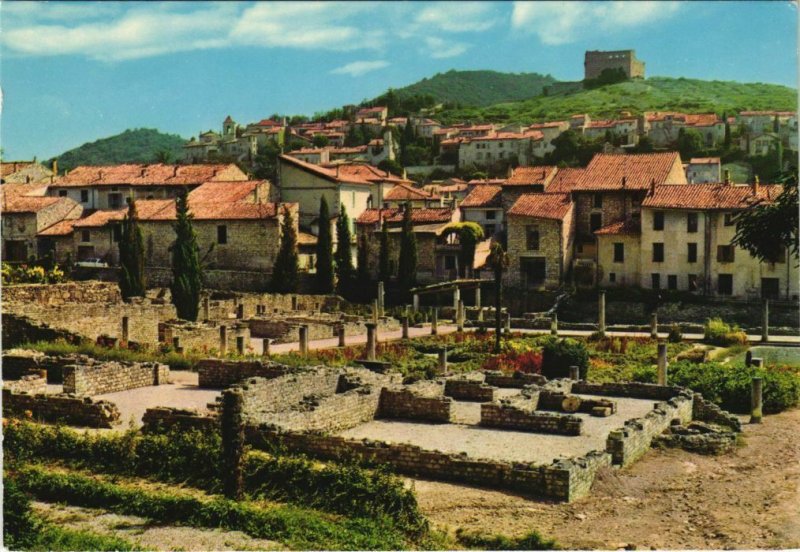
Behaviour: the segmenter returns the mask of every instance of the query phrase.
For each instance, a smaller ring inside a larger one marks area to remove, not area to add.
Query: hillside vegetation
[[[63,153],[55,158],[58,162],[59,170],[70,170],[80,165],[97,165],[129,163],[175,162],[183,156],[182,147],[186,140],[178,135],[162,133],[155,129],[140,128],[132,130],[129,129],[117,135],[87,143]]]
[[[430,95],[439,103],[458,104],[464,106],[484,107],[499,103],[527,99],[541,94],[545,86],[557,82],[552,76],[535,73],[505,73],[487,70],[473,71],[461,71],[451,70],[422,80],[408,86],[391,90],[400,98]],[[379,101],[380,97],[372,101]]]
[[[594,89],[539,96],[520,101],[500,103],[480,108],[445,109],[436,116],[443,122],[450,123],[464,120],[502,122],[522,122],[563,119],[578,113],[587,113],[596,118],[607,118],[619,116],[620,111],[629,111],[635,116],[644,111],[679,111],[692,113],[711,112],[732,114],[742,110],[797,110],[797,90],[785,86],[760,83],[745,83],[678,78],[653,77],[642,81],[631,81],[604,86]]]

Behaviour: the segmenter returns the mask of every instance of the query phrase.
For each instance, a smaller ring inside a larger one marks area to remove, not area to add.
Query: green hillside
[[[480,108],[445,109],[436,116],[446,124],[464,120],[502,122],[522,122],[563,119],[578,113],[587,113],[596,118],[617,117],[621,111],[629,111],[635,116],[644,111],[666,111],[734,113],[743,110],[797,110],[797,90],[785,86],[760,83],[745,83],[677,78],[654,77],[641,81],[631,81],[609,85],[600,88],[540,96],[520,101],[500,103]]]
[[[431,95],[438,103],[452,103],[468,106],[482,107],[504,102],[526,99],[539,95],[544,87],[557,81],[552,76],[535,73],[504,73],[486,70],[476,71],[461,71],[451,70],[422,80],[408,86],[391,90],[400,98]]]
[[[162,133],[155,129],[142,129],[127,130],[117,135],[87,143],[63,153],[57,157],[59,170],[69,170],[80,165],[98,165],[128,163],[149,163],[158,161],[159,152],[169,152],[168,158],[161,161],[175,162],[183,157],[182,146],[186,141],[181,136]]]

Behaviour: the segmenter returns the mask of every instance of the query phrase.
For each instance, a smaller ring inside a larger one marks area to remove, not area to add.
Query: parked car
[[[76,266],[80,267],[91,268],[106,268],[110,265],[101,258],[91,258],[83,260],[77,262]]]

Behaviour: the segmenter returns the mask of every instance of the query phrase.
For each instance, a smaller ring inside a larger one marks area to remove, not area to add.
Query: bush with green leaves
[[[478,532],[472,532],[459,528],[456,533],[456,540],[465,547],[473,549],[496,550],[557,550],[559,547],[554,540],[545,538],[536,531],[532,531],[520,537],[514,538],[510,538],[503,535],[489,535]]]
[[[704,326],[704,339],[709,343],[720,346],[727,346],[747,343],[747,335],[740,329],[738,325],[729,325],[719,318],[712,318],[707,320]]]
[[[568,338],[561,339],[553,337],[544,342],[542,349],[542,374],[549,379],[570,377],[570,366],[579,366],[580,379],[587,379],[589,362],[589,354],[583,342]]]
[[[670,327],[667,339],[668,342],[673,343],[678,343],[682,341],[683,337],[680,326],[676,324],[672,324]]]

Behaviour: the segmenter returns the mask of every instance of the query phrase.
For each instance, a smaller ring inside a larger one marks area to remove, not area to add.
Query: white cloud
[[[418,25],[429,26],[441,31],[450,32],[477,32],[486,31],[498,23],[498,19],[494,15],[494,7],[493,3],[477,2],[440,2],[423,8],[413,20]]]
[[[426,49],[421,52],[437,59],[441,59],[459,56],[468,50],[470,46],[469,44],[451,41],[436,37],[427,37],[425,40]]]
[[[600,2],[523,2],[519,1],[514,4],[512,15],[512,28],[523,33],[536,34],[544,44],[555,45],[570,43],[582,38],[591,37],[638,25],[643,26],[653,23],[659,23],[672,16],[680,9],[681,4],[677,2],[647,1],[630,2],[626,1]]]
[[[346,74],[355,77],[389,66],[388,62],[383,60],[369,61],[362,60],[349,63],[343,66],[334,69],[329,72],[332,74]]]

